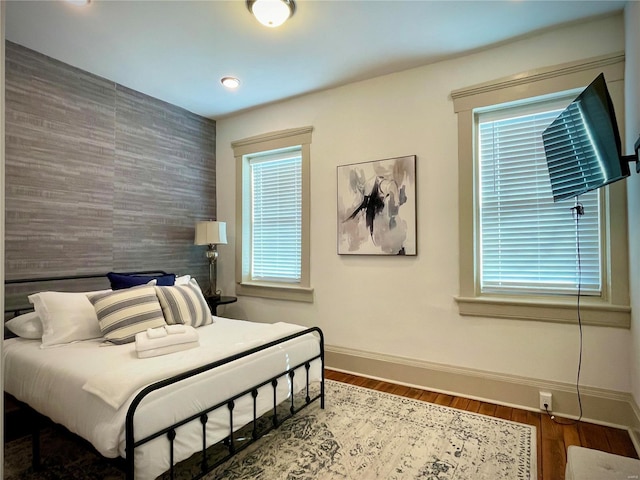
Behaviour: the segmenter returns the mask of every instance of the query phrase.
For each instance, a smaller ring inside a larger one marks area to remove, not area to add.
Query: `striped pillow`
[[[100,328],[105,338],[112,343],[117,344],[134,342],[136,333],[144,331],[149,328],[156,328],[166,325],[160,305],[153,286],[143,286],[104,293],[100,293],[87,296],[95,308]]]
[[[166,287],[154,287],[162,308],[163,314],[167,324],[183,324],[198,327],[213,323],[213,321],[210,310],[200,288],[193,278],[187,285]]]

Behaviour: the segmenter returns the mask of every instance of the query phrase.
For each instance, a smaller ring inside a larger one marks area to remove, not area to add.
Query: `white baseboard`
[[[640,408],[633,397],[630,400],[634,415],[634,423],[631,423],[629,427],[629,433],[632,441],[636,450],[636,452],[640,452]]]
[[[559,416],[576,419],[579,415],[576,386],[572,384],[489,372],[416,360],[407,358],[333,346],[325,346],[325,364],[327,368],[343,372],[458,396],[533,411],[539,411],[539,391],[551,392],[553,396],[553,413]],[[583,411],[582,419],[588,422],[629,430],[636,449],[640,453],[640,409],[630,393],[590,387],[580,386]]]

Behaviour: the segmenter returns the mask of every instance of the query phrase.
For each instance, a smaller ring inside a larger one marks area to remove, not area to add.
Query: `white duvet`
[[[157,357],[138,359],[134,345],[104,346],[101,339],[79,342],[52,349],[39,349],[40,341],[15,338],[4,341],[5,391],[92,443],[101,454],[107,457],[125,456],[125,440],[124,423],[127,409],[135,394],[148,384],[203,364],[208,363],[305,329],[296,325],[283,323],[264,324],[214,317],[215,323],[198,328],[200,347]],[[271,348],[193,378],[147,397],[139,407],[134,424],[137,439],[219,402],[319,353],[319,342],[314,335],[305,335],[283,345]],[[136,479],[153,479],[169,468],[169,452],[167,439],[159,438],[136,452]],[[201,424],[195,422],[176,429],[175,460],[180,461],[201,448]],[[228,435],[228,411],[222,409],[210,415],[207,430],[208,445],[215,443]],[[250,397],[236,401],[234,412],[235,430],[252,419],[252,401]],[[273,406],[272,386],[266,386],[258,394],[258,414],[266,412]],[[283,379],[278,386],[278,398],[281,402],[291,394],[287,380]],[[305,386],[305,376],[303,368],[294,378],[294,392]],[[321,363],[316,359],[310,372],[313,381],[321,379]]]

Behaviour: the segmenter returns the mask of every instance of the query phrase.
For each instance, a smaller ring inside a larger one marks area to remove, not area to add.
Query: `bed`
[[[324,408],[324,344],[321,330],[284,322],[266,324],[209,316],[212,323],[197,326],[198,347],[140,359],[134,342],[105,346],[105,336],[47,345],[46,327],[42,339],[10,338],[4,341],[4,359],[5,391],[43,415],[90,442],[101,455],[110,458],[123,457],[126,461],[126,475],[129,480],[151,480],[166,472],[173,478],[175,464],[201,451],[201,474],[208,472],[249,444],[236,445],[233,432],[249,424],[252,442],[301,409],[318,400]],[[207,448],[224,442],[227,454],[213,462],[208,457]],[[258,431],[258,419],[267,413],[271,416],[268,427]],[[280,407],[283,403],[288,407],[284,416]],[[135,288],[140,291],[155,287]]]

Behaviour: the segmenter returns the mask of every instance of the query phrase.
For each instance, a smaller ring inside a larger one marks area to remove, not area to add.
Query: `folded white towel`
[[[176,344],[158,348],[153,348],[148,350],[142,351],[137,351],[138,358],[148,358],[172,353],[189,349],[199,347],[199,341],[190,342],[181,344]]]
[[[149,338],[147,330],[136,334],[135,339],[136,349],[138,352],[165,347],[171,345],[178,345],[192,342],[196,342],[200,339],[198,333],[194,327],[190,326],[181,326],[185,329],[183,333],[167,334],[161,337],[155,338]]]
[[[146,332],[149,339],[160,338],[166,336],[168,333],[165,327],[160,327],[156,328],[148,328]]]
[[[187,332],[186,327],[188,326],[181,324],[172,324],[164,327],[167,333],[170,334],[179,334]]]

